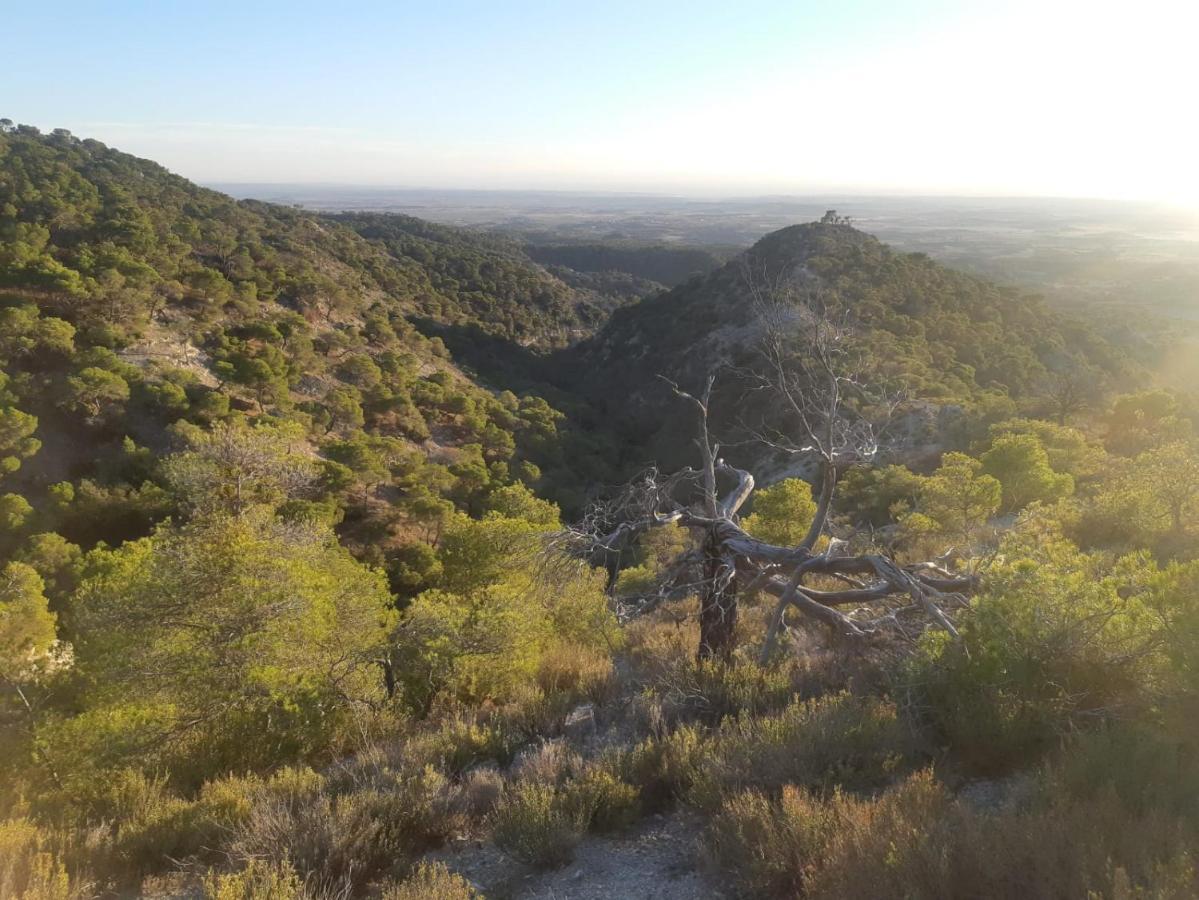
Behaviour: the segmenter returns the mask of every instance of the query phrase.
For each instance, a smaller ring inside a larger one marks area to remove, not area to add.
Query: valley
[[[637,195],[416,191],[251,185],[213,190],[94,139],[2,121],[0,144],[0,897],[33,900],[138,897],[216,900],[469,900],[480,897],[1178,897],[1194,895],[1199,757],[1194,753],[1199,583],[1199,410],[1191,358],[1198,245],[1192,220],[1159,208],[1075,201],[891,198],[696,200]]]

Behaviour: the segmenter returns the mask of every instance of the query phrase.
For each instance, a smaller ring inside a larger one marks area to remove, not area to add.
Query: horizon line
[[[931,200],[1029,201],[1083,202],[1167,207],[1189,212],[1191,207],[1156,198],[1105,197],[1093,195],[1016,193],[961,193],[953,192],[861,190],[847,189],[842,192],[827,190],[798,193],[790,192],[768,193],[699,193],[583,188],[414,186],[401,184],[324,181],[278,181],[203,179],[194,182],[210,189],[245,187],[294,188],[323,188],[368,191],[400,191],[414,193],[464,193],[531,194],[566,196],[622,197],[716,201],[753,200],[880,199]]]

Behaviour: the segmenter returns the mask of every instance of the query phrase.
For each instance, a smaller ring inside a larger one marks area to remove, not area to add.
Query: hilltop
[[[869,378],[906,398],[986,415],[1051,404],[1062,383],[1085,380],[1095,394],[1113,386],[1134,383],[1140,375],[1124,353],[1077,319],[1054,312],[1038,297],[942,266],[921,253],[902,254],[846,223],[813,222],[774,231],[719,268],[613,312],[605,326],[561,358],[575,385],[652,455],[677,450],[681,423],[672,413],[679,409],[663,379],[694,390],[711,371],[719,371],[717,424],[735,437],[744,432],[746,374],[762,371],[763,302],[785,285],[784,305],[814,299],[848,329]]]

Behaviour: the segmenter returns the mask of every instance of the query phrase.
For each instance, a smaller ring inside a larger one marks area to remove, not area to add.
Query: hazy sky
[[[991,0],[795,0],[788,2],[677,0],[346,2],[205,2],[186,0],[30,3],[0,0],[0,22],[5,58],[0,85],[0,116],[103,140],[200,181],[326,182],[407,186],[548,188],[720,193],[878,191],[1079,195],[1168,200],[1199,206],[1199,3],[1194,0]]]

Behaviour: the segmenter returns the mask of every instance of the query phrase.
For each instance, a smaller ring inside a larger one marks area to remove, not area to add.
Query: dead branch
[[[814,549],[828,529],[840,468],[874,459],[899,400],[869,386],[865,366],[852,350],[848,315],[835,313],[835,300],[812,288],[805,277],[751,272],[747,262],[746,279],[762,333],[759,367],[738,374],[749,392],[768,391],[777,418],[753,428],[753,440],[771,451],[812,460],[816,474],[816,515],[796,546],[774,545],[751,536],[739,524],[739,515],[757,485],[750,471],[725,463],[709,429],[715,373],[707,376],[700,391],[688,391],[664,377],[674,394],[695,409],[700,468],[665,474],[651,467],[609,501],[595,505],[580,522],[553,538],[560,550],[609,562],[648,529],[676,523],[696,536],[693,547],[665,568],[654,589],[634,598],[620,598],[618,612],[623,620],[650,611],[669,599],[696,592],[700,598],[700,658],[732,659],[739,595],[763,592],[776,598],[760,656],[771,658],[790,607],[840,640],[862,641],[889,629],[910,637],[916,618],[959,637],[952,616],[978,584],[977,576],[953,572],[949,556],[904,566],[879,553],[849,554],[846,541],[832,540],[821,554]],[[833,577],[848,586],[840,590],[823,590],[804,582],[810,576]],[[721,483],[734,482],[722,495]]]

